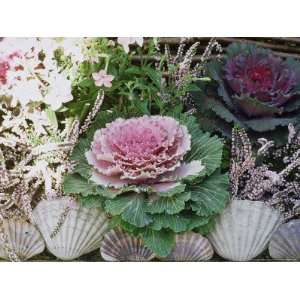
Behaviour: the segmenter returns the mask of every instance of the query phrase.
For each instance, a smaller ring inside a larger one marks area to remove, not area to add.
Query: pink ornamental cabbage
[[[194,161],[187,163],[183,162],[184,156],[191,148],[191,137],[187,130],[186,126],[180,125],[174,118],[159,116],[145,116],[137,118],[125,119],[119,118],[112,122],[107,124],[105,128],[100,129],[95,132],[90,151],[86,152],[86,157],[89,163],[93,168],[93,173],[91,180],[100,185],[107,187],[120,188],[130,185],[144,185],[152,187],[156,191],[166,191],[177,186],[182,178],[192,175],[196,175],[205,168],[200,161]]]

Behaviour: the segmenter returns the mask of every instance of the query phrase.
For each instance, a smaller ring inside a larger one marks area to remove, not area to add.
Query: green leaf
[[[125,186],[121,188],[117,189],[104,187],[99,185],[98,187],[97,185],[97,193],[102,196],[109,199],[113,199],[120,195],[130,192],[140,193],[144,192],[145,193],[153,193],[153,189],[151,187],[143,185],[138,186],[134,185]]]
[[[173,197],[173,196],[183,192],[185,191],[186,185],[181,183],[177,185],[173,188],[167,191],[163,192],[157,192],[156,194],[161,197]]]
[[[116,227],[120,227],[124,229],[125,231],[130,233],[135,234],[137,233],[137,227],[134,226],[126,222],[119,216],[113,216],[110,221],[109,224],[109,229],[112,229]]]
[[[135,107],[137,108],[142,115],[149,115],[151,114],[148,108],[148,103],[147,101],[143,101],[140,99],[135,99],[134,102]]]
[[[179,215],[178,215],[157,214],[152,216],[153,218],[153,224],[151,224],[151,228],[155,230],[161,230],[164,228],[168,228],[177,233],[187,231],[189,227],[190,222],[189,218]]]
[[[76,146],[75,146],[71,156],[71,159],[77,162],[84,161],[86,161],[85,154],[85,152],[89,150],[90,146],[91,146],[89,141],[88,140],[84,138],[80,138],[80,139]]]
[[[58,123],[55,111],[54,111],[49,107],[45,109],[46,114],[48,119],[52,126],[56,129],[58,128]]]
[[[147,229],[143,231],[142,231],[140,235],[143,240],[144,244],[156,254],[160,257],[165,257],[170,254],[171,251],[175,244],[175,233],[168,230],[164,230],[156,231],[151,229]]]
[[[185,203],[190,199],[191,195],[190,193],[182,193],[176,195],[172,197],[157,197],[156,199],[155,195],[153,200],[152,198],[152,202],[148,202],[146,208],[145,206],[145,211],[146,211],[152,214],[161,213],[165,212],[169,214],[176,214],[183,210],[185,207]]]
[[[200,216],[209,216],[223,211],[229,198],[228,186],[229,182],[228,175],[226,174],[221,174],[215,173],[203,181],[197,185],[191,186],[191,200],[193,201],[191,205],[193,210]]]
[[[241,126],[241,124],[242,124],[238,118],[233,114],[219,101],[213,98],[208,98],[207,100],[208,106],[212,111],[216,113],[219,117],[225,120],[229,123],[233,122],[233,123]]]
[[[70,159],[76,162],[76,164],[73,171],[88,179],[91,175],[91,167],[88,163],[86,159],[85,154],[88,150],[90,147],[90,143],[86,140],[88,139],[81,138],[79,142],[75,147],[73,151]]]
[[[219,138],[215,136],[210,136],[209,133],[204,133],[199,131],[198,137],[193,139],[191,151],[189,153],[186,158],[188,162],[195,160],[201,160],[201,161],[205,167],[206,175],[211,175],[216,169],[220,167],[222,158],[222,154],[223,144]]]
[[[145,207],[146,205],[144,196],[137,194],[133,193],[129,195],[121,195],[116,198],[111,200],[107,200],[105,203],[105,210],[114,216],[121,215],[122,219],[127,222],[135,226],[139,227],[143,227],[151,223],[152,219],[146,212]]]
[[[287,112],[292,112],[300,108],[300,98],[295,98],[297,99],[292,99],[285,104],[284,107],[284,111]]]
[[[104,127],[105,127],[106,124],[111,122],[118,117],[118,114],[116,110],[112,111],[114,112],[104,111],[100,111],[95,118],[92,124],[87,132],[87,141],[90,142],[91,142],[94,136],[95,131]]]
[[[161,89],[161,83],[162,73],[160,71],[149,66],[144,66],[143,68],[142,66],[142,71],[150,78],[157,88]]]
[[[290,123],[295,123],[293,122],[297,121],[297,118],[262,118],[258,119],[254,119],[247,121],[244,122],[244,124],[250,128],[255,131],[262,132],[274,130],[277,126],[286,126]]]
[[[210,233],[213,229],[215,227],[216,217],[211,217],[213,218],[208,219],[208,221],[204,224],[200,226],[193,230],[201,234],[202,235],[206,235]]]
[[[102,197],[98,195],[90,195],[86,196],[81,196],[80,198],[80,202],[81,206],[88,208],[92,208],[103,207],[103,203],[105,199]]]
[[[200,216],[194,214],[188,213],[190,214],[185,216],[189,221],[187,228],[186,227],[186,231],[190,231],[200,227],[204,226],[209,222],[209,218]]]
[[[97,195],[97,186],[94,184],[90,182],[78,174],[69,174],[64,177],[63,189],[66,194],[80,194],[84,196],[93,195]]]
[[[280,112],[280,109],[274,106],[271,106],[266,103],[259,101],[256,99],[249,96],[244,95],[242,96],[237,96],[233,97],[234,101],[237,105],[248,117],[267,116],[271,116],[275,114]]]
[[[218,93],[222,98],[229,109],[234,109],[234,106],[231,98],[229,94],[226,89],[225,84],[222,78],[222,70],[223,66],[221,62],[216,60],[213,60],[207,64],[207,71],[209,76],[215,80],[218,84]]]
[[[220,167],[221,163],[222,155],[223,143],[221,139],[216,136],[212,136],[208,133],[204,133],[200,128],[195,117],[185,114],[179,114],[174,116],[176,118],[184,125],[187,126],[188,130],[191,135],[192,139],[192,144],[190,152],[186,155],[185,160],[186,162],[190,162],[194,160],[200,160],[205,167],[206,175],[212,174],[216,169]]]

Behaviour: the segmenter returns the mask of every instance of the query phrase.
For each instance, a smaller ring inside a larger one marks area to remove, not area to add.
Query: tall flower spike
[[[105,95],[103,90],[100,90],[95,101],[94,105],[92,109],[89,113],[80,129],[79,133],[80,135],[87,131],[95,117],[99,111],[102,105],[104,99],[104,95]]]

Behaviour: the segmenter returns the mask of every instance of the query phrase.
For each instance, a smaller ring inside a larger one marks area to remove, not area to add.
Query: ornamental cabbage
[[[289,58],[285,60],[275,55],[272,51],[264,49],[248,43],[232,43],[226,50],[226,55],[220,60],[216,59],[207,64],[207,71],[209,76],[214,80],[206,86],[204,94],[200,97],[196,95],[195,101],[200,109],[208,110],[213,112],[212,117],[216,125],[226,135],[230,135],[233,124],[236,124],[247,129],[250,133],[261,132],[268,132],[273,131],[272,134],[276,134],[275,129],[279,126],[285,126],[290,123],[296,124],[300,124],[299,116],[300,100],[300,63],[293,59]]]
[[[138,116],[126,118],[121,113],[102,111],[98,115],[93,125],[75,148],[71,158],[75,164],[72,174],[66,175],[64,183],[64,192],[78,197],[81,204],[87,207],[102,207],[111,219],[112,227],[117,226],[130,233],[141,238],[147,246],[159,256],[167,256],[175,245],[175,234],[192,230],[204,234],[211,230],[216,216],[223,211],[229,198],[228,187],[228,176],[220,172],[223,144],[220,139],[200,130],[195,117],[182,113],[175,112],[165,116]]]

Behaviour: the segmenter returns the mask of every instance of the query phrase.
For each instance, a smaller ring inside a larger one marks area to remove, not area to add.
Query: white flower
[[[24,53],[31,52],[33,47],[35,47],[37,40],[36,38],[5,38],[1,41],[0,46],[0,52],[1,56],[7,56],[13,54],[11,53],[19,52]]]
[[[143,45],[143,37],[119,37],[117,40],[117,42],[123,46],[125,52],[128,53],[129,51],[129,45],[132,44],[138,44],[141,48]]]
[[[18,84],[14,85],[11,91],[11,93],[15,99],[17,99],[21,105],[21,106],[25,107],[29,102],[34,101],[41,101],[43,98],[39,86],[39,82],[36,80],[23,80],[18,82]]]
[[[49,81],[47,82],[50,84],[47,95],[44,97],[43,102],[49,105],[54,111],[59,109],[62,105],[62,104],[70,101],[74,99],[71,93],[71,81],[61,74],[56,74],[51,76]]]

